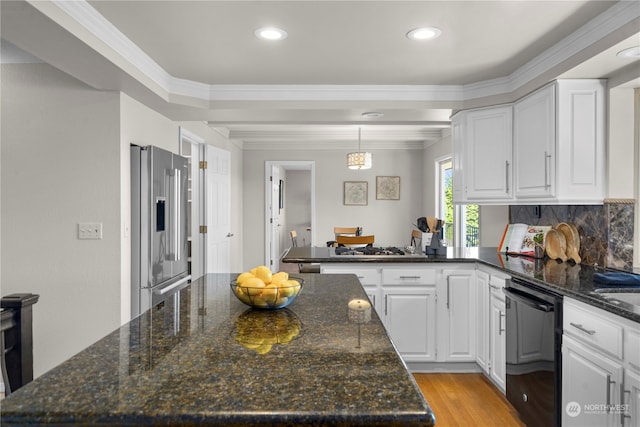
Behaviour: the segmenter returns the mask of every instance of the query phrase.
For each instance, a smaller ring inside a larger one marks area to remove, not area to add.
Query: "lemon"
[[[246,280],[255,276],[249,272],[243,272],[245,273],[241,273],[236,279],[236,283],[241,284]]]
[[[276,300],[275,305],[281,306],[279,305],[283,305],[287,303],[288,299],[287,297],[280,297]]]
[[[274,284],[278,285],[283,282],[287,280],[288,280],[289,276],[287,272],[279,272],[272,275],[271,283]]]
[[[242,285],[243,292],[248,294],[252,296],[259,295],[265,287],[266,285],[264,281],[257,277],[253,277],[244,281]]]
[[[263,266],[256,267],[256,271],[255,276],[259,278],[266,284],[271,283],[272,279],[272,274],[271,270],[267,267],[263,265]]]
[[[280,296],[286,297],[290,297],[296,293],[300,286],[298,282],[294,280],[287,280],[281,284],[280,291]]]
[[[268,304],[273,304],[276,302],[278,295],[278,288],[275,284],[271,283],[272,284],[267,285],[264,289],[260,295]]]

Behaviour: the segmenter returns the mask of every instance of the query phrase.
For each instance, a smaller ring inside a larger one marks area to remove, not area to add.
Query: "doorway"
[[[280,257],[291,247],[290,230],[296,230],[298,234],[298,244],[309,246],[313,244],[315,233],[315,161],[265,161],[265,265],[275,271],[280,271]]]

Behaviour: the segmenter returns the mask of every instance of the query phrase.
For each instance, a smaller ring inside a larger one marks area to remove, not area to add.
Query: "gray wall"
[[[291,246],[289,232],[294,229],[298,235],[298,242],[299,246],[310,245],[310,233],[306,229],[311,223],[311,172],[307,170],[287,170],[284,178],[285,184],[285,208],[286,216],[285,227],[282,234],[285,235],[286,240],[282,248]]]
[[[121,284],[120,229],[120,140],[119,129],[120,93],[95,91],[46,64],[2,65],[2,166],[2,295],[18,292],[32,292],[40,295],[40,300],[34,307],[34,375],[39,375],[77,352],[120,325]],[[77,226],[78,222],[102,222],[104,239],[100,240],[77,240]]]

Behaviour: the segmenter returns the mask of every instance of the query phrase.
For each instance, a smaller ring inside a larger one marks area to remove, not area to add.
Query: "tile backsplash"
[[[568,205],[510,206],[509,213],[510,223],[526,223],[532,225],[550,225],[555,226],[562,222],[571,222],[575,224],[580,234],[580,254],[583,264],[604,266],[624,270],[633,271],[634,199],[607,199],[603,205]]]

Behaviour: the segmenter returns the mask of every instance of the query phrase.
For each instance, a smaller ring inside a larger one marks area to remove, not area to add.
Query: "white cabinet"
[[[584,203],[602,203],[605,196],[606,160],[605,81],[592,79],[558,80],[517,101],[514,105],[514,167],[515,197],[518,202],[531,202]]]
[[[550,85],[516,102],[513,107],[514,113],[514,158],[515,194],[517,198],[553,197],[555,193],[555,169],[554,164],[556,157],[555,110],[555,85]]]
[[[405,362],[435,361],[435,334],[436,330],[435,323],[436,319],[435,286],[383,286],[383,310],[382,317],[386,328],[394,344]]]
[[[480,368],[487,374],[489,374],[490,349],[490,312],[491,306],[489,282],[491,277],[486,271],[478,270],[476,274],[477,308],[476,335],[476,361]]]
[[[458,203],[501,204],[584,204],[603,203],[606,193],[606,81],[597,79],[556,80],[512,104],[459,112],[452,119],[453,167],[453,202]]]
[[[563,426],[637,426],[640,419],[640,374],[636,368],[640,361],[640,328],[638,324],[629,320],[565,297],[564,304],[562,360],[563,364],[562,385],[563,404],[562,421]]]
[[[605,407],[588,413],[585,405],[596,404],[604,406],[619,402],[619,386],[622,382],[623,376],[623,369],[621,364],[603,354],[596,352],[581,344],[570,336],[565,336],[563,341],[563,380],[562,384],[563,396],[563,409],[570,405],[577,406],[573,410],[562,410],[562,426],[612,426],[618,423],[619,417],[617,413]]]
[[[488,200],[494,202],[500,201],[509,202],[512,198],[512,108],[510,105],[459,112],[453,119],[454,171],[454,201],[480,202]]]
[[[463,267],[459,269],[443,269],[442,279],[438,285],[438,340],[437,344],[439,361],[459,362],[476,361],[475,345],[476,341],[475,337],[476,331],[475,327],[476,319],[476,296],[475,265],[473,270]]]
[[[429,266],[418,267],[408,266],[393,266],[383,267],[381,271],[381,278],[383,305],[382,315],[383,321],[391,338],[405,362],[423,362],[434,361],[436,356],[436,277],[437,269]]]
[[[506,391],[506,361],[505,308],[505,297],[502,291],[504,283],[501,284],[492,284],[491,287],[490,304],[491,302],[489,353],[489,375],[492,381],[500,388],[503,393]]]

